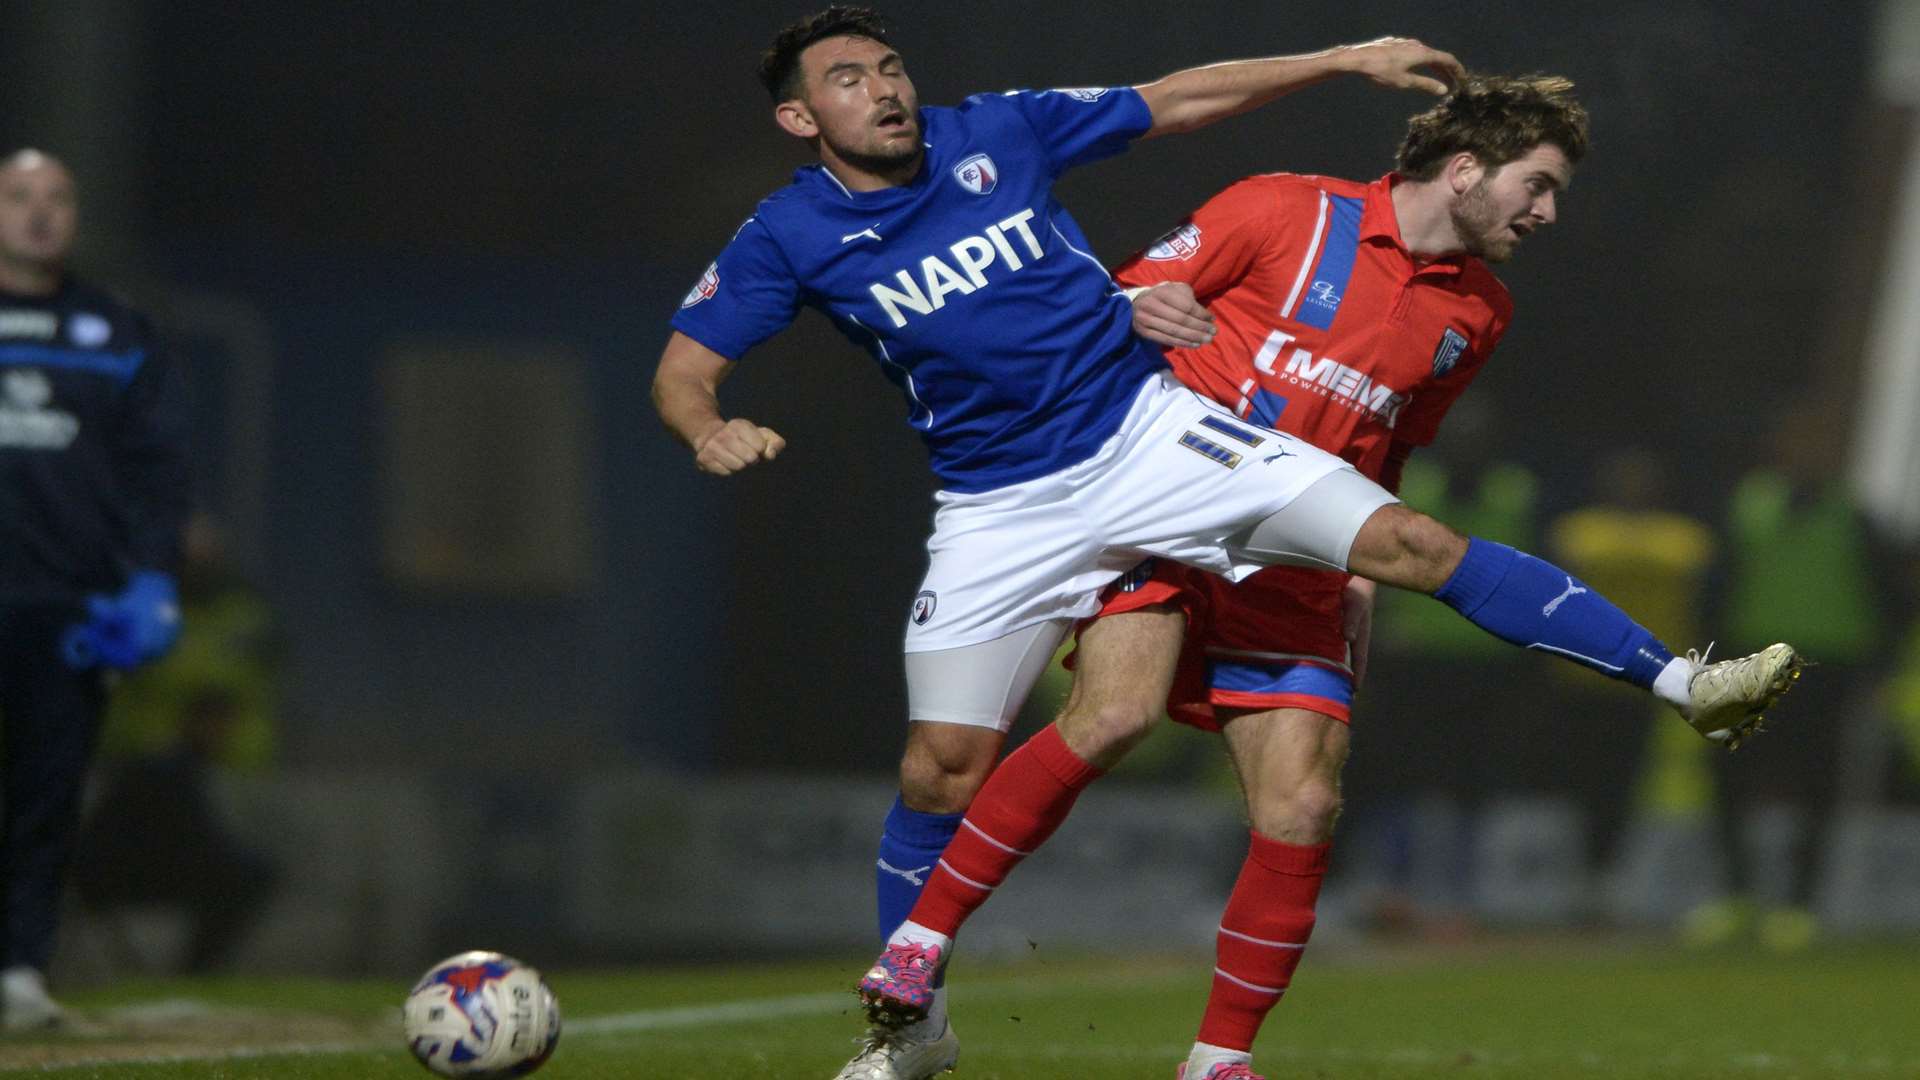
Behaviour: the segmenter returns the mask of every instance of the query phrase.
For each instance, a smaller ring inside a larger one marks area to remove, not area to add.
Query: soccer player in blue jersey
[[[953,108],[920,107],[903,62],[873,13],[837,6],[783,30],[762,62],[778,125],[811,145],[820,159],[762,202],[684,299],[654,379],[655,406],[704,471],[724,476],[778,456],[785,443],[771,428],[721,413],[716,390],[745,352],[790,324],[803,304],[823,312],[900,387],[941,482],[927,575],[909,608],[905,642],[910,718],[899,797],[886,820],[877,866],[882,934],[890,939],[873,995],[876,1032],[841,1080],[923,1078],[951,1066],[958,1052],[936,976],[947,941],[901,939],[905,917],[993,767],[1009,724],[1068,626],[1098,609],[1099,588],[1151,555],[1239,578],[1279,561],[1334,568],[1434,595],[1505,640],[1565,654],[1656,691],[1737,742],[1798,664],[1788,647],[1713,681],[1726,689],[1702,701],[1692,666],[1589,589],[1565,604],[1573,579],[1540,560],[1460,535],[1404,506],[1342,461],[1294,437],[1246,423],[1174,382],[1159,352],[1132,334],[1130,307],[1050,188],[1065,169],[1119,153],[1133,139],[1192,130],[1341,73],[1360,73],[1382,85],[1443,93],[1462,70],[1450,55],[1398,37],[1301,56],[1231,62],[1183,71],[1137,87],[978,95]],[[1043,793],[1018,822],[989,823],[1027,837],[1014,856],[1043,842],[1085,786],[1144,731],[1113,707],[1173,666],[1160,641],[1089,634],[1069,713],[1095,717],[1097,753],[1077,753],[1052,725],[1007,760],[994,782]]]

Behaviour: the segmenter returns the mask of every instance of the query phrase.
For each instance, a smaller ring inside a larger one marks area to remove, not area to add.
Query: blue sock
[[[897,797],[886,819],[876,864],[878,926],[882,943],[908,918],[935,864],[959,827],[963,814],[933,814],[911,810]]]
[[[1473,538],[1460,565],[1434,596],[1495,636],[1519,646],[1556,653],[1617,679],[1649,689],[1674,656],[1668,648],[1616,606],[1556,566],[1499,543]]]

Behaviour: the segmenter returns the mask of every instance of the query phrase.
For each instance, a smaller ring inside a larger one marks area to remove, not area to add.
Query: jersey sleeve
[[[1416,395],[1398,419],[1393,432],[1394,441],[1412,446],[1427,446],[1434,441],[1446,413],[1484,367],[1511,319],[1513,305],[1504,288],[1496,285],[1497,293],[1489,297],[1493,307],[1492,317],[1453,370],[1435,381],[1430,388]]]
[[[800,307],[800,285],[768,227],[756,217],[747,220],[682,301],[680,308],[671,321],[672,327],[735,362],[756,345],[777,334],[794,320]]]
[[[1117,155],[1152,126],[1152,116],[1143,98],[1132,87],[1011,91],[1001,98],[1019,112],[1042,143],[1051,175],[1058,177],[1068,169]]]
[[[1197,296],[1204,304],[1245,278],[1267,245],[1275,240],[1287,209],[1270,185],[1245,179],[1221,191],[1196,210],[1188,219],[1145,249],[1129,257],[1115,271],[1114,277],[1127,288],[1178,281],[1192,285]]]

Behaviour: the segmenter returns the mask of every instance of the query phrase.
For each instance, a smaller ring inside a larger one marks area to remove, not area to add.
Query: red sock
[[[1259,1027],[1288,986],[1315,923],[1315,906],[1326,869],[1330,844],[1291,845],[1252,833],[1249,853],[1227,904],[1217,939],[1217,965],[1198,1041],[1230,1049],[1250,1051]]]
[[[1067,816],[1079,793],[1103,773],[1072,753],[1054,725],[1048,725],[1000,763],[979,792],[931,875],[909,919],[950,937],[1024,857],[1046,841]]]

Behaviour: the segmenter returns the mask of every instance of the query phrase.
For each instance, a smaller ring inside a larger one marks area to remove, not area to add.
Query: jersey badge
[[[1091,102],[1096,101],[1110,92],[1109,88],[1066,88],[1055,91],[1082,102]]]
[[[108,320],[97,314],[86,312],[73,314],[68,320],[67,329],[68,336],[74,345],[83,348],[97,348],[106,344],[112,336],[112,327]]]
[[[937,593],[931,590],[923,590],[917,594],[911,609],[911,620],[916,625],[925,625],[933,617],[937,604]]]
[[[1465,351],[1467,344],[1466,338],[1450,327],[1445,330],[1433,356],[1432,369],[1435,378],[1444,377],[1454,368]]]
[[[709,266],[695,285],[687,294],[680,305],[682,309],[689,308],[716,295],[719,282],[716,262]]]
[[[970,193],[983,196],[992,193],[997,183],[997,167],[988,155],[982,153],[969,156],[954,166],[952,173],[958,183]]]
[[[1200,250],[1201,228],[1190,222],[1179,226],[1161,237],[1145,251],[1145,258],[1154,261],[1188,261]]]

